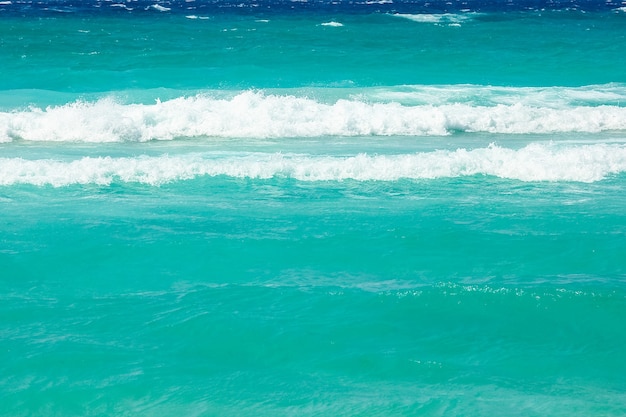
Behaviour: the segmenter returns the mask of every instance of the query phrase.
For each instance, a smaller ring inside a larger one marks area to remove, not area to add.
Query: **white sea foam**
[[[217,153],[199,153],[176,156],[102,157],[86,157],[68,162],[49,160],[27,160],[20,158],[0,158],[0,185],[6,186],[20,183],[59,186],[74,184],[110,184],[114,182],[133,182],[157,185],[174,181],[187,180],[202,176],[224,176],[236,178],[266,179],[275,177],[290,178],[301,181],[394,181],[402,179],[430,179],[482,175],[525,181],[563,181],[594,182],[615,174],[626,172],[626,144],[604,144],[568,146],[533,143],[518,150],[493,145],[472,150],[438,151],[396,155],[375,155],[361,154],[349,157],[304,155],[300,154],[246,153],[225,155]]]
[[[345,26],[342,23],[334,21],[330,21],[330,22],[321,23],[321,26],[338,27],[340,27]]]
[[[442,14],[394,14],[394,16],[400,17],[414,21],[422,23],[439,23],[444,15]]]
[[[469,20],[476,14],[454,14],[450,13],[436,14],[412,14],[396,13],[391,15],[397,17],[398,17],[410,20],[415,22],[422,23],[448,24],[452,26],[457,26],[461,23],[465,21]]]
[[[331,102],[324,102],[303,97],[268,95],[258,92],[246,91],[229,98],[214,98],[207,96],[182,97],[152,104],[122,104],[111,98],[90,102],[79,101],[64,105],[0,112],[0,142],[10,142],[14,140],[36,141],[107,142],[166,140],[184,137],[218,137],[263,138],[335,136],[442,136],[457,132],[478,132],[506,134],[577,132],[596,132],[626,130],[626,108],[614,105],[549,107],[533,106],[517,103],[486,106],[458,103],[435,105],[403,105],[397,102],[376,102],[353,99],[341,99]]]
[[[133,10],[133,8],[129,8],[126,4],[120,3],[113,3],[115,4],[111,4],[110,7],[117,7],[125,9],[131,11]]]
[[[171,10],[171,8],[166,7],[162,6],[159,4],[155,4],[148,7],[150,8],[160,12],[166,12]]]

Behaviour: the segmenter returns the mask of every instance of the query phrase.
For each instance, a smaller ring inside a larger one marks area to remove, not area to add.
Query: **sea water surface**
[[[0,0],[0,416],[622,416],[626,409],[626,27],[626,4],[618,1],[282,1],[143,1]]]

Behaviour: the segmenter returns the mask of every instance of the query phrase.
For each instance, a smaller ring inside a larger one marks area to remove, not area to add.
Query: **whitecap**
[[[255,91],[243,91],[231,97],[219,98],[203,95],[183,97],[147,104],[123,104],[110,97],[94,101],[78,101],[58,106],[38,107],[0,112],[0,142],[10,142],[14,140],[64,142],[114,142],[168,140],[185,137],[260,138],[342,136],[443,136],[461,132],[478,132],[494,134],[547,134],[572,132],[595,133],[610,131],[626,131],[626,107],[620,106],[620,88],[597,93],[582,90],[528,91],[525,98],[521,90],[515,89],[503,95],[499,89],[483,103],[456,101],[465,94],[475,97],[474,87],[461,87],[459,91],[447,90],[450,98],[428,104],[428,94],[438,94],[427,89],[406,92],[385,90],[379,93],[382,101],[377,101],[375,91],[360,98],[342,98],[327,102],[293,95],[276,95]],[[559,91],[571,94],[564,102],[551,103],[550,98]],[[584,105],[575,100],[595,100],[592,105]],[[601,104],[603,99],[614,104]],[[490,90],[482,89],[487,96]],[[414,94],[426,96],[415,98]]]
[[[459,26],[463,22],[471,19],[476,14],[454,14],[450,13],[436,14],[414,14],[396,13],[391,15],[393,16],[410,20],[415,22],[422,23],[426,23],[439,24],[446,23],[452,26]]]
[[[334,21],[330,21],[330,22],[321,23],[321,26],[338,27],[340,27],[345,26],[342,23]]]
[[[166,12],[171,10],[171,8],[166,7],[162,6],[159,4],[155,4],[148,7],[149,8],[150,8],[160,12]]]
[[[0,185],[6,186],[21,183],[37,185],[67,186],[73,184],[93,184],[106,185],[116,182],[131,182],[158,185],[174,181],[182,181],[204,176],[223,176],[237,178],[266,179],[277,177],[289,178],[301,181],[395,181],[403,179],[435,179],[482,175],[524,181],[562,181],[593,182],[602,180],[608,176],[626,172],[626,145],[600,144],[578,146],[532,143],[518,150],[492,145],[485,148],[424,152],[410,154],[335,156],[271,153],[198,153],[174,156],[100,157],[84,157],[73,161],[41,160],[27,160],[20,158],[0,158]]]

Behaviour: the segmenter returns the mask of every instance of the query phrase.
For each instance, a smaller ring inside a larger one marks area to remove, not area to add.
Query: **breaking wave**
[[[49,160],[28,160],[20,158],[0,158],[0,185],[25,184],[63,186],[74,184],[97,184],[106,185],[116,182],[132,182],[156,185],[204,176],[223,176],[235,178],[267,179],[279,177],[305,181],[394,181],[402,179],[429,179],[484,175],[524,181],[563,181],[594,182],[626,171],[626,144],[563,145],[532,143],[523,148],[516,150],[495,145],[469,150],[439,151],[394,155],[378,155],[360,154],[347,157],[273,153],[196,153],[176,156],[100,157],[84,157],[71,161]]]
[[[0,142],[26,141],[77,142],[139,142],[191,137],[262,138],[339,136],[441,136],[461,132],[476,132],[506,134],[546,134],[550,133],[620,131],[626,130],[626,107],[621,107],[621,100],[626,97],[623,86],[610,89],[514,89],[461,87],[411,89],[373,90],[332,100],[321,100],[305,96],[268,94],[257,91],[244,91],[225,98],[218,98],[202,94],[146,104],[126,104],[109,97],[93,101],[79,101],[57,106],[23,108],[0,112]]]

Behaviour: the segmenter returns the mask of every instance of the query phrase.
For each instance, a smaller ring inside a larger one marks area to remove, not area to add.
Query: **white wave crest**
[[[133,11],[134,9],[129,7],[125,4],[121,3],[113,3],[115,4],[111,4],[110,7],[115,7],[124,9],[129,11]]]
[[[171,8],[166,7],[162,6],[159,4],[156,4],[148,6],[148,9],[153,9],[160,12],[166,12],[171,10]]]
[[[472,19],[476,14],[454,14],[450,13],[436,14],[410,14],[397,13],[392,15],[392,16],[398,17],[410,20],[415,22],[422,23],[431,23],[440,24],[444,23],[452,25],[457,25],[465,21]]]
[[[330,21],[330,22],[321,23],[321,26],[338,27],[340,27],[345,26],[342,23],[334,21]]]
[[[519,150],[493,146],[471,150],[441,151],[396,155],[373,155],[361,154],[349,157],[257,153],[224,155],[216,153],[192,154],[178,156],[100,157],[86,157],[68,162],[49,160],[25,160],[21,158],[0,158],[0,185],[27,184],[61,186],[73,184],[110,184],[114,182],[133,182],[157,185],[174,181],[187,180],[202,176],[224,176],[236,178],[266,179],[275,177],[290,178],[301,181],[394,181],[402,179],[428,179],[483,175],[526,181],[563,181],[594,182],[626,171],[626,144],[601,144],[563,147],[556,145],[533,143]]]
[[[91,102],[78,101],[65,105],[0,112],[0,142],[10,142],[14,140],[36,141],[109,142],[164,140],[185,137],[217,137],[262,138],[338,136],[442,136],[457,132],[480,132],[506,134],[576,132],[592,132],[626,130],[626,107],[605,105],[555,108],[538,107],[521,104],[502,104],[483,106],[462,103],[435,105],[403,105],[397,102],[371,102],[348,99],[340,99],[332,103],[326,103],[303,97],[268,95],[258,92],[246,91],[225,100],[205,96],[183,97],[152,104],[121,104],[110,98]]]

